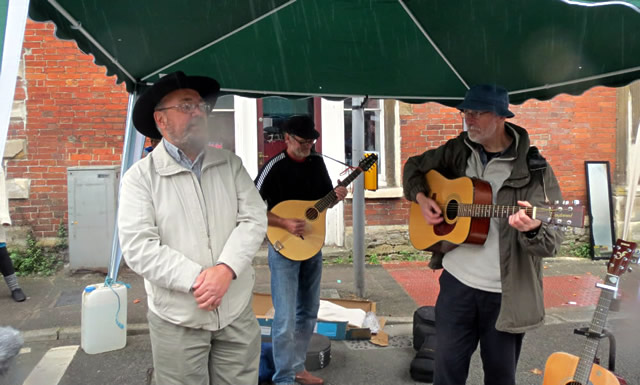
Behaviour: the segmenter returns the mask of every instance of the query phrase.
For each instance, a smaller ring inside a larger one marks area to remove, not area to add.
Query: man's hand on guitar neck
[[[521,232],[527,232],[538,229],[542,223],[539,219],[534,219],[528,216],[525,212],[525,210],[518,210],[517,212],[509,216],[508,221],[509,221],[509,225]],[[525,201],[517,201],[519,206],[528,208],[533,206],[529,202]]]
[[[416,201],[419,205],[421,209],[422,214],[426,222],[430,225],[435,225],[440,223],[443,221],[442,212],[436,201],[432,199],[427,197],[424,193],[421,192],[416,195]]]
[[[348,192],[345,186],[337,186],[334,190],[334,192],[336,196],[336,201],[332,204],[331,208],[337,204],[341,201],[344,200]],[[340,182],[339,180],[338,183]]]

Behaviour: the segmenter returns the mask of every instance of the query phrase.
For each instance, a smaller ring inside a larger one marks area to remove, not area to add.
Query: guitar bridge
[[[284,246],[280,241],[276,241],[273,245],[274,249],[279,252],[281,250],[285,247]]]

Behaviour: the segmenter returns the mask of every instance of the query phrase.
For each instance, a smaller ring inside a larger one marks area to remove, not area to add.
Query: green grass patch
[[[27,247],[22,250],[13,250],[9,253],[17,276],[34,275],[48,276],[55,273],[62,265],[62,261],[58,258],[58,254],[67,249],[66,232],[64,225],[60,225],[58,232],[58,241],[54,247],[50,249],[46,249],[38,244],[37,240],[31,231],[27,234],[26,243]]]

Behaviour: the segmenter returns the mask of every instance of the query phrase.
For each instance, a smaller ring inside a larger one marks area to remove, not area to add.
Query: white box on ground
[[[88,354],[96,354],[124,348],[126,344],[127,318],[127,287],[122,284],[114,284],[110,287],[102,283],[87,286],[83,292],[82,297],[81,326],[81,347]]]

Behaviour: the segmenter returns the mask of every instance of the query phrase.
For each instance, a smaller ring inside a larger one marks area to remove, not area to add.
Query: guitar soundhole
[[[445,215],[448,220],[452,220],[456,218],[458,213],[458,202],[454,200],[448,202],[446,209]]]
[[[576,381],[572,381],[566,384],[567,385],[584,385],[581,383]]]
[[[306,219],[312,221],[317,219],[319,214],[318,210],[314,208],[308,208],[305,213],[305,215]]]

